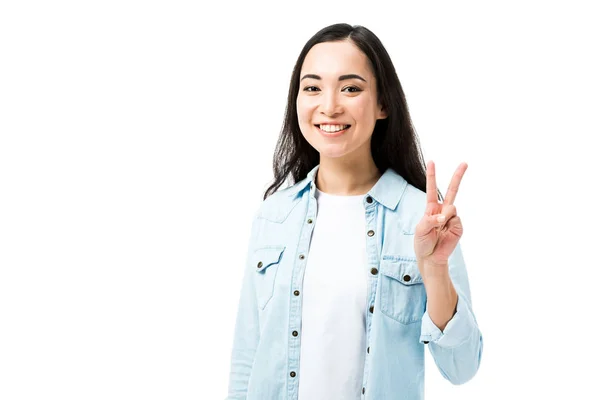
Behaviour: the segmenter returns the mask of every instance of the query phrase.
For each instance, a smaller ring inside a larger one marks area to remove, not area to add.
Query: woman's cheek
[[[299,98],[297,102],[297,109],[298,115],[303,122],[309,122],[307,120],[310,115],[310,105],[307,101],[307,100]]]
[[[369,110],[370,110],[371,105],[369,100],[364,96],[357,96],[357,97],[353,99],[352,108],[354,109],[354,113],[357,118],[358,119],[362,119],[363,115]]]

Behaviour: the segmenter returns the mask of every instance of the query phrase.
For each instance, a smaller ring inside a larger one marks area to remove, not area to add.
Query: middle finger
[[[467,163],[463,162],[459,166],[455,172],[449,186],[444,200],[444,204],[452,205],[454,203],[458,190],[461,181],[468,166]]]

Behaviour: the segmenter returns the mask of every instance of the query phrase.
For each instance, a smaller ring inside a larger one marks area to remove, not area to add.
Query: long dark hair
[[[291,174],[292,185],[305,178],[308,172],[320,163],[319,152],[311,146],[303,136],[298,123],[296,101],[299,92],[301,67],[309,50],[317,43],[350,40],[364,53],[369,60],[376,80],[379,104],[387,111],[387,118],[377,120],[371,140],[371,154],[377,167],[382,174],[389,167],[400,175],[409,183],[426,193],[426,168],[418,139],[410,117],[407,104],[403,90],[390,57],[380,40],[371,30],[359,25],[352,26],[344,22],[323,28],[307,41],[298,58],[291,77],[283,126],[274,153],[273,162],[274,182],[265,191],[263,201],[275,192]],[[438,198],[442,197],[438,189]]]

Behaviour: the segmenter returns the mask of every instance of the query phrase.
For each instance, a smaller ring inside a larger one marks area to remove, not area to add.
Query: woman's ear
[[[386,119],[388,117],[387,110],[386,112],[385,107],[381,106],[379,110],[379,111],[377,119]]]

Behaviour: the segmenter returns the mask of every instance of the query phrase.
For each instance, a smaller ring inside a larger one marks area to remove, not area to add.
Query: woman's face
[[[300,75],[300,87],[297,99],[298,122],[302,133],[306,140],[324,157],[336,158],[348,155],[354,156],[370,155],[370,139],[377,119],[387,118],[386,114],[377,103],[376,81],[369,66],[369,60],[354,44],[348,41],[320,43],[312,47],[305,58]]]

